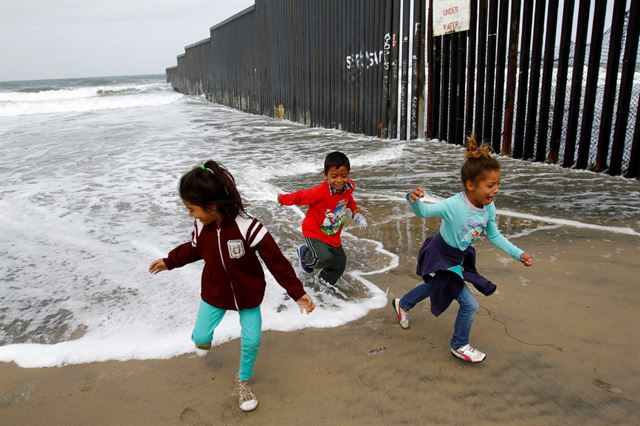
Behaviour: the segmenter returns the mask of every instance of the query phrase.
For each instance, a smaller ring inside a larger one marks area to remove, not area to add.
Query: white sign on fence
[[[470,14],[470,0],[433,0],[433,24],[434,36],[438,36],[455,32],[466,31],[469,29]]]

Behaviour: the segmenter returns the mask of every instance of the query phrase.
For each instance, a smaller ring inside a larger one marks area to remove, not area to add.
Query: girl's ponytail
[[[465,161],[461,170],[461,179],[464,187],[466,181],[470,181],[475,182],[486,172],[494,170],[500,170],[500,165],[499,163],[492,154],[490,145],[482,143],[479,147],[473,134],[467,138],[466,151],[464,155]]]
[[[467,138],[466,151],[464,155],[465,160],[474,159],[488,159],[493,158],[491,152],[491,148],[489,144],[484,144],[484,143],[479,146],[478,145],[473,134]]]
[[[181,177],[179,184],[179,193],[181,198],[191,203],[206,209],[215,204],[218,210],[225,216],[233,217],[237,216],[240,212],[245,213],[241,197],[236,187],[235,180],[228,170],[213,160],[207,160]]]

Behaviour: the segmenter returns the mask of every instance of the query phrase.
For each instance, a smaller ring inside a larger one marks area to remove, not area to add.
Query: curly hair
[[[467,137],[466,151],[464,155],[465,161],[461,169],[461,179],[464,187],[466,181],[476,182],[487,172],[495,170],[500,171],[500,165],[497,159],[492,154],[491,146],[484,143],[478,146],[474,135]]]

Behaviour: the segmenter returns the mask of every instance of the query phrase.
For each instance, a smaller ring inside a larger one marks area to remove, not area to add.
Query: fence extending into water
[[[428,39],[428,68],[426,137],[442,139],[461,145],[470,133],[492,144],[494,151],[520,158],[559,164],[566,166],[637,178],[640,174],[640,125],[638,103],[640,95],[640,77],[636,63],[640,22],[640,1],[632,0],[628,11],[625,7],[627,0],[564,0],[561,12],[558,0],[472,0],[469,31]],[[611,28],[605,30],[606,17]]]
[[[256,0],[255,5],[210,29],[210,37],[186,47],[183,55],[178,56],[177,66],[167,69],[167,78],[178,91],[189,94],[203,94],[210,100],[248,112],[284,118],[312,126],[321,126],[386,138],[417,138],[420,133],[419,98],[423,94],[420,70],[424,70],[424,27],[424,0]]]
[[[311,126],[319,126],[386,138],[411,139],[422,137],[462,144],[471,132],[492,145],[494,151],[517,158],[640,178],[640,74],[637,70],[640,0],[470,0],[470,30],[437,37],[432,36],[433,0],[256,0],[255,5],[211,28],[209,38],[187,46],[174,67],[166,68],[167,80],[181,93],[206,96],[209,100],[252,113],[284,118]]]

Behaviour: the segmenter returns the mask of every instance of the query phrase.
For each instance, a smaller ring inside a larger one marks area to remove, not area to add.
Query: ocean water
[[[189,239],[192,223],[177,195],[178,177],[204,159],[217,159],[234,174],[248,212],[261,219],[276,238],[319,307],[310,315],[301,314],[269,274],[263,310],[264,329],[287,331],[310,327],[333,327],[350,322],[388,304],[387,295],[366,278],[370,275],[397,267],[401,253],[387,249],[378,230],[392,222],[403,223],[413,216],[403,201],[403,194],[418,184],[427,187],[429,203],[460,191],[459,173],[463,149],[440,142],[382,140],[252,115],[174,92],[161,76],[127,77],[0,83],[0,360],[28,368],[108,360],[167,358],[193,351],[190,335],[199,299],[200,263],[152,276],[146,271],[150,262]],[[639,181],[502,158],[502,190],[497,202],[504,234],[513,239],[550,227],[593,228],[606,233],[640,235],[640,185]],[[343,235],[349,263],[344,278],[331,289],[317,284],[312,277],[301,272],[296,263],[295,248],[303,242],[300,234],[301,208],[278,206],[276,194],[310,187],[320,182],[324,155],[335,149],[348,154],[357,186],[356,199],[369,218],[369,228],[360,231],[348,224]],[[237,315],[230,311],[216,332],[214,345],[239,337]]]

